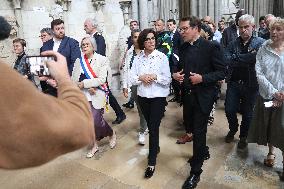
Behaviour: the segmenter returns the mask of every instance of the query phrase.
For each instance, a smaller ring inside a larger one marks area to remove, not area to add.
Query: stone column
[[[215,0],[207,0],[207,15],[210,16],[213,21],[215,21],[215,11],[217,7],[215,7]]]
[[[97,30],[105,37],[106,40],[105,31],[105,24],[104,15],[102,10],[105,5],[105,0],[92,0],[93,4],[93,5],[95,8],[96,12],[95,17],[98,22],[99,22]],[[107,50],[106,54],[108,52]]]
[[[138,11],[138,0],[131,0],[132,12],[132,19],[137,20],[139,20]]]
[[[195,0],[190,0],[190,15],[197,16],[197,1]]]
[[[148,1],[146,0],[139,0],[139,15],[140,27],[142,30],[146,28],[148,28],[149,23],[148,22]]]
[[[24,38],[22,21],[22,17],[21,6],[22,0],[14,0],[12,1],[13,3],[15,15],[15,17],[19,26],[18,30],[19,34],[18,32],[18,37]]]
[[[129,10],[131,2],[130,0],[120,0],[120,1],[119,3],[123,13],[124,23],[124,25],[126,25],[128,20],[129,20]]]
[[[221,6],[220,8],[219,3],[220,3],[219,0],[214,0],[214,22],[217,24],[220,19],[221,15],[222,14],[220,10],[221,10]]]
[[[56,4],[60,5],[61,7],[62,5],[63,11],[63,19],[66,24],[64,24],[65,32],[65,33],[69,33],[69,25],[66,23],[69,23],[68,11],[70,8],[70,7],[72,0],[55,0]]]

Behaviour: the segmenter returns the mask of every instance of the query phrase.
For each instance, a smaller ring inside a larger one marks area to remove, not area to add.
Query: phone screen
[[[30,72],[32,75],[41,76],[49,76],[50,74],[48,69],[46,65],[46,62],[49,61],[54,60],[54,57],[52,56],[27,56],[26,59],[26,63],[28,64],[30,71]]]

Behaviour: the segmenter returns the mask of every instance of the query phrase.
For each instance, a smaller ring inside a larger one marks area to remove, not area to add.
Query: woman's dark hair
[[[12,27],[11,26],[4,17],[0,16],[0,40],[3,40],[9,37],[10,33]]]
[[[63,23],[64,25],[64,21],[60,19],[56,19],[52,21],[51,24],[51,29],[54,29],[54,26],[59,25]]]
[[[25,40],[20,38],[17,38],[13,40],[13,45],[15,43],[19,43],[24,47],[26,47],[26,41]]]
[[[138,41],[139,49],[143,50],[145,48],[144,43],[146,40],[147,36],[149,33],[153,33],[153,34],[155,38],[155,44],[157,44],[157,37],[156,33],[153,29],[149,28],[150,29],[145,29],[139,34]]]

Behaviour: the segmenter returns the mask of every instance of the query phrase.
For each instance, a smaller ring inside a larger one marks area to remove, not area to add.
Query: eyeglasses
[[[38,37],[43,38],[47,37],[47,35],[45,34],[43,34]]]
[[[181,32],[185,32],[191,27],[184,27],[182,28],[178,28],[178,32],[183,33]]]
[[[155,40],[155,37],[150,37],[152,38],[147,38],[146,37],[145,42],[150,42],[151,40]]]
[[[82,42],[81,47],[89,47],[91,45],[88,43],[83,43]]]

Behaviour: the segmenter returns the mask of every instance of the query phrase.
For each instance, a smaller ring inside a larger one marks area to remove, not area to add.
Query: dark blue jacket
[[[97,49],[96,52],[101,55],[104,56],[106,56],[106,45],[104,37],[99,33],[97,31],[93,36],[95,39],[97,45]]]
[[[74,64],[77,58],[80,58],[81,54],[79,44],[75,39],[65,36],[62,40],[59,47],[57,52],[58,52],[64,56],[66,58],[68,70],[70,75],[71,75],[73,70]],[[40,83],[41,85],[42,91],[47,94],[49,94],[53,96],[57,96],[57,89],[49,85],[45,82],[41,81]],[[52,39],[42,44],[44,45],[40,48],[40,52],[48,51],[49,50],[53,50],[54,43],[53,39]]]
[[[228,45],[224,52],[225,59],[228,67],[226,80],[227,82],[231,80],[231,78],[234,68],[242,67],[247,69],[249,75],[248,76],[248,82],[249,86],[254,87],[258,87],[255,69],[256,57],[257,52],[265,40],[259,37],[252,36],[251,40],[250,38],[249,47],[248,45],[249,52],[245,53],[241,53],[241,38],[239,37]]]
[[[80,58],[81,54],[80,50],[79,43],[78,41],[72,38],[65,36],[62,40],[57,52],[58,52],[64,56],[66,58],[67,62],[68,69],[70,76],[72,73],[74,64],[77,58]],[[50,40],[44,43],[40,50],[40,52],[43,52],[49,50],[53,50],[54,43],[53,39]]]

